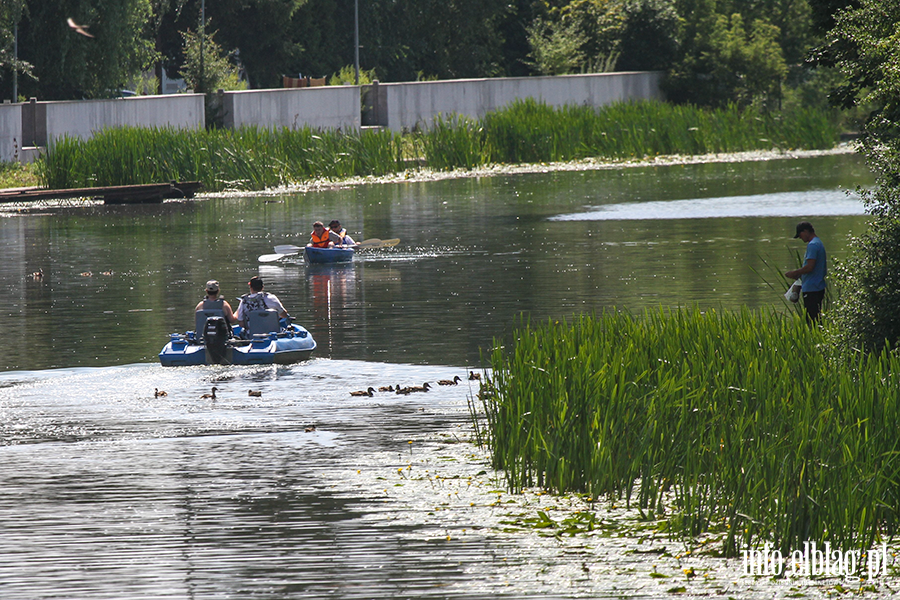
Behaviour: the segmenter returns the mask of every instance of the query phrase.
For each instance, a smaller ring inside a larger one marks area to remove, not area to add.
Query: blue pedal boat
[[[311,335],[305,328],[279,320],[276,311],[270,309],[249,312],[247,332],[239,326],[229,326],[219,310],[196,311],[196,330],[183,333],[173,333],[159,355],[162,366],[186,366],[220,364],[242,365],[289,364],[307,360],[316,348],[316,343]]]

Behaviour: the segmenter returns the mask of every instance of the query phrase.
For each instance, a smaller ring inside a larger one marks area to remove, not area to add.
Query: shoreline
[[[198,198],[228,198],[248,196],[257,196],[261,197],[334,190],[369,184],[415,183],[455,179],[505,176],[510,175],[602,170],[649,167],[725,163],[758,162],[850,154],[856,154],[857,150],[852,143],[842,143],[833,148],[824,150],[765,150],[699,155],[664,155],[617,161],[590,158],[564,162],[505,164],[494,164],[472,169],[456,169],[444,171],[437,171],[427,168],[417,168],[382,176],[364,176],[338,180],[320,179],[256,191],[230,190],[219,192],[202,192],[197,194]],[[184,200],[179,199],[168,202],[179,202]]]

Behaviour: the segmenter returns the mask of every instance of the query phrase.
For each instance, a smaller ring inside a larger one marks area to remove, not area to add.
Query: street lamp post
[[[205,0],[201,0],[201,12],[200,35],[200,74],[199,89],[200,93],[205,93],[205,86],[204,51],[205,25]]]
[[[14,57],[12,79],[12,102],[14,103],[18,102],[17,78],[18,64],[18,22],[14,26]]]
[[[359,17],[358,0],[355,0],[354,36],[355,62],[355,83],[358,87],[360,79],[359,54]]]

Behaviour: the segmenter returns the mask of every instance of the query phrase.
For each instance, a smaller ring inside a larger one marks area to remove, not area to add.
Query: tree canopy
[[[714,106],[732,103],[769,107],[780,102],[783,84],[800,68],[808,49],[817,43],[835,11],[859,0],[363,0],[359,1],[360,67],[386,81],[575,73],[620,70],[659,70],[669,72],[668,92],[675,101]],[[11,69],[34,74],[20,79],[21,94],[46,99],[110,96],[143,69],[164,67],[170,75],[182,72],[189,55],[186,32],[199,32],[202,0],[4,0],[0,12],[0,92],[8,98]],[[205,3],[207,32],[214,34],[221,53],[251,88],[279,87],[282,75],[330,77],[354,61],[353,13],[357,0],[211,0]],[[11,29],[18,22],[20,35],[19,62],[13,65]],[[92,38],[82,35],[66,25],[69,18],[87,26]]]

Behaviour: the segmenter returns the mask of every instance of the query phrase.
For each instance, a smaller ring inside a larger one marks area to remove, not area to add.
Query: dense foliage
[[[582,492],[594,498],[624,499],[652,519],[667,519],[670,531],[689,539],[710,532],[726,554],[735,555],[748,545],[769,542],[784,552],[808,541],[829,542],[839,548],[867,550],[898,526],[897,483],[900,473],[896,428],[900,415],[897,393],[900,359],[891,352],[828,359],[821,350],[826,337],[797,316],[744,310],[737,313],[695,309],[577,317],[573,322],[524,323],[513,333],[513,343],[498,343],[490,358],[492,373],[478,394],[484,404],[472,412],[483,440],[489,442],[495,468],[502,469],[512,491],[535,485],[559,492]]]
[[[861,0],[852,7],[837,13],[828,44],[817,50],[816,57],[820,64],[835,65],[844,74],[844,83],[835,90],[834,97],[845,107],[864,106],[870,110],[861,147],[878,179],[876,188],[863,194],[873,219],[866,233],[854,240],[854,253],[841,269],[839,282],[843,285],[836,310],[834,334],[844,348],[877,350],[888,344],[895,347],[900,339],[900,26],[900,0]]]
[[[200,32],[201,6],[205,5],[205,28],[251,88],[279,87],[282,75],[329,77],[354,63],[354,9],[359,6],[360,67],[386,81],[394,81],[634,70],[669,70],[672,99],[705,106],[752,105],[777,108],[787,87],[813,82],[801,65],[808,50],[818,42],[834,10],[853,0],[541,0],[191,0],[3,0],[0,19],[0,96],[9,97],[13,65],[11,29],[18,22],[20,38],[18,70],[24,74],[31,65],[32,76],[20,78],[21,95],[50,99],[111,96],[137,78],[137,72],[155,64],[158,80],[164,67],[170,77],[184,71],[192,59],[187,41]],[[66,18],[88,25],[95,38],[87,38],[66,27]]]

